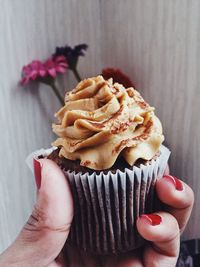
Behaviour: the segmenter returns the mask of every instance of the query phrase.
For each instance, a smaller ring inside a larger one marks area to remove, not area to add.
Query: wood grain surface
[[[137,88],[149,103],[155,106],[157,113],[163,124],[166,140],[165,142],[172,151],[170,162],[171,172],[185,181],[195,190],[196,202],[189,225],[183,237],[185,239],[200,237],[199,229],[200,211],[198,205],[200,201],[200,180],[199,176],[200,168],[200,123],[199,119],[200,97],[200,63],[199,59],[200,39],[200,1],[196,0],[97,0],[56,0],[33,0],[0,0],[1,11],[0,20],[0,143],[1,150],[0,157],[0,252],[4,250],[16,236],[30,214],[35,198],[35,188],[33,178],[25,163],[26,156],[31,152],[42,147],[49,147],[54,137],[51,131],[51,126],[54,112],[59,108],[59,104],[48,87],[44,86],[27,88],[21,88],[18,83],[22,66],[33,59],[44,59],[50,55],[57,45],[87,43],[89,47],[86,57],[80,60],[79,69],[82,77],[89,77],[100,73],[102,68],[108,66],[119,67],[129,74]],[[76,84],[73,76],[70,72],[65,81],[70,89]],[[61,89],[64,94],[64,80],[60,80]]]

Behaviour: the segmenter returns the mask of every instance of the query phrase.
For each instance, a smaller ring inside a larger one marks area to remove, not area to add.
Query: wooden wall
[[[21,88],[18,83],[22,66],[35,58],[44,59],[52,53],[57,45],[87,43],[89,47],[86,57],[80,60],[79,69],[83,77],[93,76],[101,72],[102,67],[109,66],[119,67],[130,75],[136,87],[150,104],[154,105],[163,124],[167,144],[172,152],[170,163],[172,173],[183,179],[193,187],[196,197],[196,204],[188,227],[184,235],[184,239],[200,237],[199,227],[200,213],[198,205],[200,198],[200,141],[200,124],[199,119],[200,109],[200,57],[199,53],[200,45],[200,1],[196,0],[84,0],[37,0],[33,1],[27,0],[0,0],[1,11],[0,20],[0,145],[1,149],[0,158],[0,252],[11,243],[30,214],[35,198],[35,188],[33,178],[25,163],[25,158],[30,152],[42,147],[48,147],[54,138],[51,132],[51,124],[54,112],[59,108],[59,104],[47,86],[27,88]],[[70,89],[75,83],[73,75],[69,74],[66,81]]]

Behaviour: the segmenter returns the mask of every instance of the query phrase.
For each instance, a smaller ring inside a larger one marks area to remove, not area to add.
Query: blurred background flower
[[[106,80],[110,78],[113,78],[113,81],[116,82],[121,83],[124,87],[128,88],[129,87],[134,87],[134,86],[130,78],[124,73],[119,69],[118,68],[114,68],[108,67],[110,68],[104,68],[102,71],[102,75]]]
[[[81,78],[78,72],[77,67],[78,60],[80,56],[84,56],[85,54],[86,49],[87,51],[88,45],[86,44],[80,44],[73,47],[73,48],[67,45],[63,47],[56,47],[56,50],[54,54],[53,53],[53,57],[62,56],[64,56],[66,59],[67,60],[69,69],[73,72],[77,80],[77,81],[81,81]]]
[[[55,56],[57,57],[52,57],[43,62],[39,61],[40,60],[35,60],[30,63],[22,68],[22,77],[20,83],[20,84],[24,86],[25,85],[32,81],[39,82],[49,85],[51,87],[61,104],[62,106],[64,103],[63,98],[60,94],[55,84],[55,79],[58,73],[62,74],[66,72],[68,67],[68,64],[65,57],[63,56]]]
[[[68,45],[60,47],[56,47],[55,53],[49,58],[46,61],[42,62],[39,60],[34,60],[27,65],[23,67],[22,72],[22,77],[20,83],[24,86],[31,82],[35,81],[36,82],[40,82],[48,85],[51,87],[61,104],[64,105],[64,97],[61,96],[60,93],[55,84],[56,79],[58,73],[62,74],[66,73],[67,69],[70,69],[74,74],[78,82],[82,80],[77,70],[77,66],[78,62],[80,56],[85,56],[85,52],[89,46],[86,44],[80,44],[73,47],[68,46]],[[106,80],[112,78],[114,82],[122,83],[126,88],[130,87],[134,87],[134,86],[130,78],[123,72],[119,69],[110,67],[102,69],[102,75]]]

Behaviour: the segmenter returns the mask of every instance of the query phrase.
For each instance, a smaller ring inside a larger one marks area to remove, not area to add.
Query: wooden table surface
[[[30,214],[35,198],[35,187],[33,178],[25,163],[25,158],[30,152],[42,147],[49,147],[54,138],[51,132],[51,126],[54,112],[59,108],[59,104],[51,92],[46,86],[27,88],[21,88],[18,83],[22,66],[33,59],[46,59],[58,45],[86,43],[90,46],[85,57],[80,60],[79,69],[83,78],[100,74],[103,67],[118,67],[125,71],[132,79],[136,87],[150,104],[155,106],[157,113],[163,124],[166,139],[166,143],[172,152],[170,163],[172,173],[181,178],[193,187],[196,197],[196,202],[189,225],[183,237],[185,239],[200,237],[199,227],[200,211],[198,204],[200,200],[200,180],[199,176],[200,168],[200,72],[199,50],[200,46],[200,1],[196,0],[96,0],[45,0],[41,1],[19,0],[0,0],[1,11],[0,20],[0,143],[1,150],[0,157],[0,251],[4,250],[15,237]],[[66,80],[69,89],[76,85],[73,75],[69,74]]]

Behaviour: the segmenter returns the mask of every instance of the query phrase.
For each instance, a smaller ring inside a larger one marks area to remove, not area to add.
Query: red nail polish
[[[159,225],[162,221],[162,220],[161,216],[160,216],[156,214],[143,214],[139,217],[142,218],[143,218],[149,221],[152,226],[154,226]]]
[[[34,172],[36,184],[38,189],[40,189],[41,183],[41,165],[40,161],[39,161],[36,159],[34,159],[33,162],[34,168]]]
[[[173,176],[169,175],[164,175],[163,178],[168,180],[169,181],[175,186],[176,190],[181,191],[183,190],[183,185],[181,181],[177,178]]]

